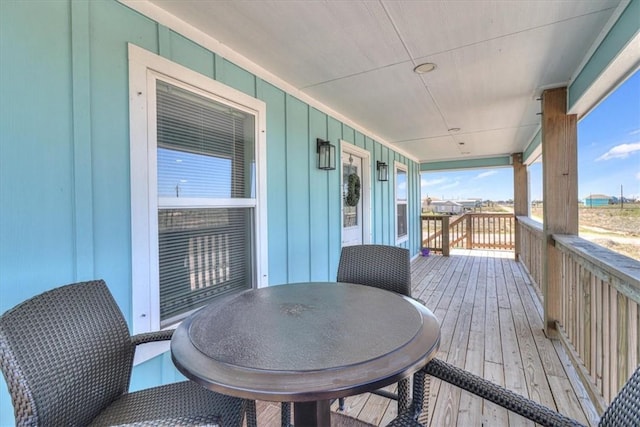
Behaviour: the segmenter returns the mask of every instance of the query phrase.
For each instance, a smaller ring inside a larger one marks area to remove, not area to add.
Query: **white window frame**
[[[132,271],[132,330],[134,334],[160,330],[158,247],[157,145],[156,130],[156,83],[158,79],[186,89],[254,115],[256,128],[255,237],[255,262],[256,272],[255,283],[257,287],[268,286],[267,206],[266,189],[266,106],[264,102],[134,45],[128,44],[129,64],[130,150],[131,217]],[[136,364],[168,350],[168,343],[146,351],[139,349],[136,353]],[[229,207],[247,205],[245,200],[231,201]],[[178,207],[184,207],[185,200],[172,201]]]
[[[408,241],[409,237],[408,223],[409,219],[409,192],[408,190],[409,182],[408,165],[395,161],[394,164],[394,195],[395,217],[394,223],[395,225],[395,230],[396,244],[400,244]],[[407,234],[403,236],[398,236],[398,206],[402,204],[406,205],[407,225]],[[398,186],[398,182],[397,178],[398,174],[398,170],[402,170],[405,174],[406,178],[407,190],[407,200],[402,202],[398,200]]]

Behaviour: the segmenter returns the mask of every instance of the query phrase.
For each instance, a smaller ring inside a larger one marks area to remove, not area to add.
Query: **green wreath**
[[[361,185],[359,176],[355,173],[351,173],[348,177],[348,190],[345,199],[347,206],[357,206],[360,198],[360,191]]]

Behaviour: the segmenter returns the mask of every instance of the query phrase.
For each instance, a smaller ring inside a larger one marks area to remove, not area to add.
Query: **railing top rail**
[[[622,293],[639,304],[640,302],[640,261],[617,253],[597,244],[593,243],[574,235],[567,235],[553,234],[553,238],[556,243],[556,247],[562,251],[571,253],[584,260],[596,268],[596,273],[598,273],[606,279]]]
[[[485,212],[486,213],[478,212],[467,212],[466,215],[474,216],[495,217],[511,217],[515,215],[512,213],[507,213],[503,212],[499,213],[495,213]]]
[[[527,216],[516,216],[517,220],[522,224],[527,227],[541,233],[543,232],[543,224]]]
[[[441,219],[445,217],[450,217],[450,215],[438,214],[421,214],[421,219]]]

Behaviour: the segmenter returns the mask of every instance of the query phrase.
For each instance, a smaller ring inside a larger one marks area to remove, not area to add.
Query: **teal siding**
[[[134,41],[140,46],[158,53],[158,27],[156,23],[113,2],[91,2],[89,21],[90,36],[91,132],[93,203],[94,277],[105,279],[127,319],[131,317],[131,245],[130,238],[131,218],[130,213],[129,142],[128,75],[127,42]],[[32,31],[38,26],[32,21],[27,25]],[[69,282],[77,279],[69,277]]]
[[[372,242],[395,244],[393,182],[377,182],[375,160],[385,161],[392,167],[395,158],[409,165],[410,176],[419,166],[350,126],[314,108],[207,49],[115,1],[0,2],[0,142],[0,313],[39,292],[62,284],[93,278],[105,278],[127,320],[131,322],[131,246],[129,112],[127,43],[134,44],[264,101],[267,106],[267,179],[269,284],[335,279],[341,247],[341,202],[339,170],[323,171],[316,169],[315,139],[319,137],[332,141],[339,156],[341,138],[372,152]],[[133,369],[132,390],[181,379],[166,353]],[[0,425],[11,425],[13,412],[5,385],[0,383]],[[419,210],[419,182],[411,178],[412,194],[410,221],[414,222]],[[407,246],[416,254],[419,243],[412,234]]]
[[[286,204],[287,196],[286,153],[285,103],[285,93],[279,89],[261,80],[258,85],[258,97],[266,103],[267,109],[267,179],[269,186],[267,194],[267,205],[270,211],[278,214],[269,215],[268,225],[269,274],[271,283],[287,283],[287,277],[288,265],[286,232],[288,219],[286,210],[282,209]]]
[[[310,280],[315,281],[323,281],[330,280],[329,262],[331,249],[328,234],[330,213],[328,208],[329,186],[329,176],[332,172],[317,169],[316,144],[316,138],[327,139],[327,115],[314,108],[309,108],[309,130],[308,139],[310,147],[310,153],[308,157],[309,179],[309,208],[310,254],[312,261],[310,265]]]
[[[341,138],[355,145],[355,133],[356,133],[354,129],[347,125],[343,125],[342,128],[342,136]]]
[[[71,57],[70,32],[70,9],[51,3],[41,3],[36,7],[23,7],[20,2],[4,2],[0,3],[0,138],[0,279],[0,312],[41,291],[75,277],[76,269],[76,243],[74,225],[73,150]],[[34,32],[30,25],[21,24],[35,22],[40,31]]]
[[[160,55],[169,59],[177,63],[211,78],[215,78],[215,70],[216,58],[215,54],[202,47],[188,39],[170,30],[163,26],[159,25],[159,35]]]
[[[309,256],[310,244],[309,221],[309,155],[310,145],[308,141],[308,106],[292,96],[287,96],[286,103],[286,126],[287,134],[286,138],[287,180],[287,201],[286,208],[288,220],[287,228],[291,231],[287,233],[288,247],[288,282],[294,282],[307,281],[310,276],[310,260]]]
[[[255,76],[245,70],[226,60],[217,56],[216,62],[216,80],[217,80],[231,87],[254,97],[256,93],[256,80]]]

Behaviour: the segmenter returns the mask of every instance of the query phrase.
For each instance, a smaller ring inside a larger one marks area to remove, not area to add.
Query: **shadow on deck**
[[[424,301],[441,322],[442,342],[437,357],[506,387],[586,424],[597,424],[598,416],[572,365],[560,343],[547,339],[543,332],[542,307],[524,267],[513,259],[513,251],[461,250],[455,249],[448,258],[437,255],[416,258],[412,263],[412,295]],[[432,378],[429,402],[429,426],[517,426],[534,424],[521,417],[454,387]],[[396,416],[396,403],[376,395],[364,394],[347,398],[344,414],[372,424],[383,426]],[[276,427],[280,424],[279,404],[258,402],[258,426]]]

